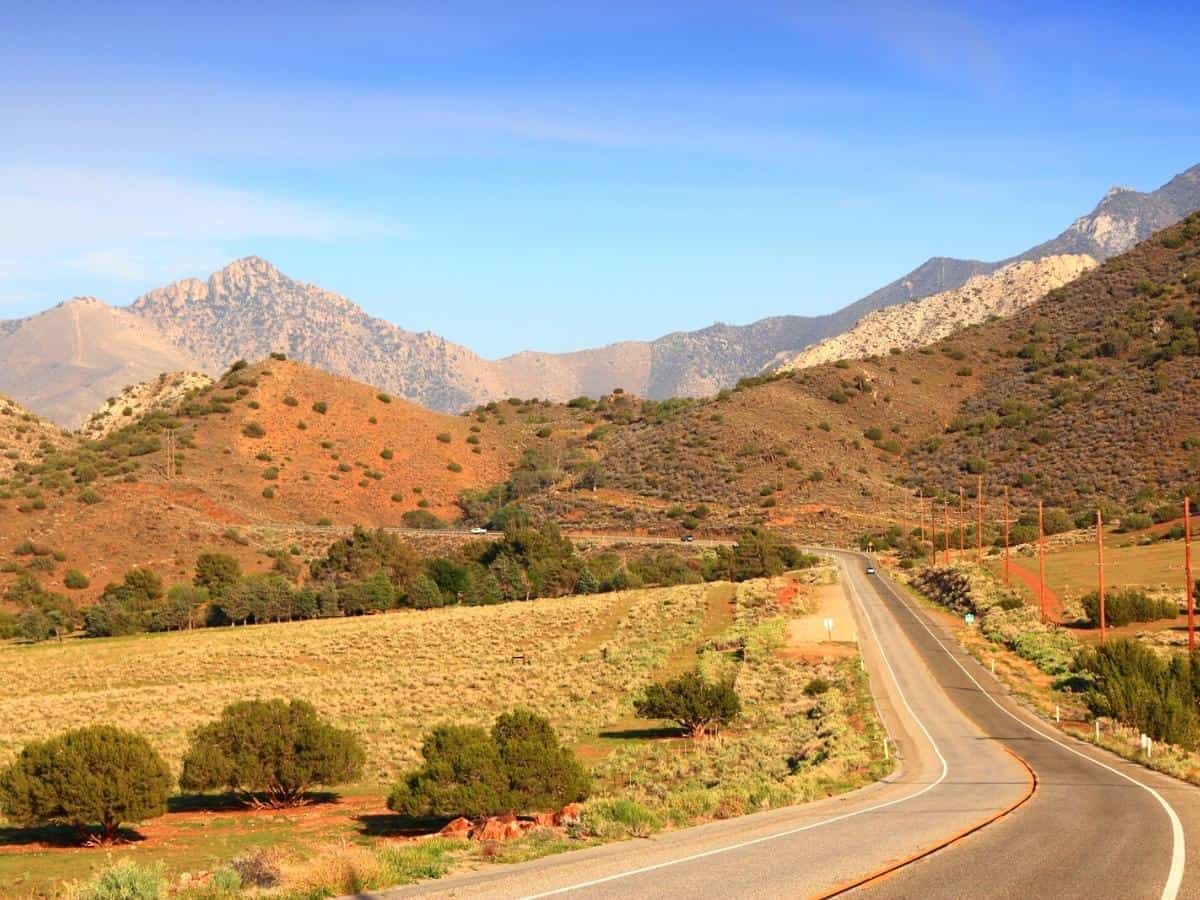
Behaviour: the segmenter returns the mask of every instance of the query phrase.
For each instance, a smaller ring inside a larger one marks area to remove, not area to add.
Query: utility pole
[[[978,475],[977,481],[977,564],[982,565],[983,559],[983,539],[982,535],[983,523],[983,488],[982,475]]]
[[[960,560],[965,554],[965,496],[963,487],[960,484],[959,491],[960,506],[959,510],[960,554]]]
[[[950,546],[951,548],[950,535],[950,519],[948,509],[948,501],[943,500],[944,524],[944,536],[946,559],[946,564],[948,567],[951,563]]]
[[[1185,600],[1188,618],[1188,645],[1190,654],[1195,652],[1195,607],[1194,584],[1192,574],[1190,512],[1190,497],[1185,497],[1184,504],[1185,560],[1186,593]]]
[[[925,514],[923,490],[919,488],[918,493],[919,531],[920,542],[923,544],[925,540]]]
[[[1102,645],[1106,640],[1106,618],[1104,584],[1103,530],[1102,512],[1098,508],[1096,516],[1098,571],[1098,596],[1100,639]]]
[[[1003,512],[1004,520],[1004,582],[1006,587],[1011,585],[1010,558],[1010,523],[1009,500],[1009,490],[1006,484],[1004,492],[1004,508]]]
[[[1039,567],[1039,597],[1042,623],[1046,623],[1046,596],[1045,573],[1045,561],[1043,500],[1038,500],[1038,545]]]

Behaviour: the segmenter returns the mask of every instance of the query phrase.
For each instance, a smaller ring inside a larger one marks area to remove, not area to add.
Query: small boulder
[[[582,808],[579,803],[570,803],[563,807],[555,816],[555,824],[562,826],[566,826],[577,825],[581,823]]]
[[[494,842],[508,839],[510,823],[506,823],[499,818],[494,817],[486,820],[474,835],[475,839],[481,842]]]
[[[445,825],[438,833],[443,836],[464,839],[468,838],[472,829],[472,823],[467,819],[462,817],[458,817]]]

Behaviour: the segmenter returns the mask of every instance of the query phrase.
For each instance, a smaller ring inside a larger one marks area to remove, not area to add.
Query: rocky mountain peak
[[[257,256],[249,256],[233,261],[209,277],[209,288],[215,294],[231,294],[248,296],[259,290],[269,290],[285,283],[294,283],[269,262]]]

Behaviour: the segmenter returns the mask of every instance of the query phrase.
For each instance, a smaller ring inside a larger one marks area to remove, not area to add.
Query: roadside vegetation
[[[1085,740],[1097,740],[1106,748],[1177,777],[1200,784],[1200,652],[1191,655],[1152,639],[1155,632],[1112,634],[1104,645],[1094,641],[1098,605],[1096,595],[1085,596],[1078,628],[1040,622],[1038,611],[1026,603],[1020,591],[1003,587],[992,573],[967,562],[948,567],[930,568],[909,577],[910,585],[922,596],[961,617],[969,612],[976,616],[974,627],[959,626],[958,635],[975,655],[994,666],[999,677],[1008,681],[1016,693],[1045,715]],[[1179,618],[1179,602],[1153,598],[1137,589],[1121,589],[1105,593],[1109,628]],[[1143,733],[1158,746],[1149,754],[1140,743]]]

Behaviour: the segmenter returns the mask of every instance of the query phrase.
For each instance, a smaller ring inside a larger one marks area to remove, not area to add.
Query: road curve
[[[862,896],[1164,898],[1200,896],[1200,879],[1183,868],[1188,837],[1200,834],[1200,792],[1057,735],[1013,703],[995,681],[941,629],[883,578],[865,576],[861,555],[835,551],[855,606],[864,658],[881,715],[897,748],[900,766],[890,778],[849,795],[507,867],[495,867],[375,895],[379,897],[664,897],[708,895],[739,897],[814,897],[842,891]],[[885,877],[870,877],[897,868]]]

